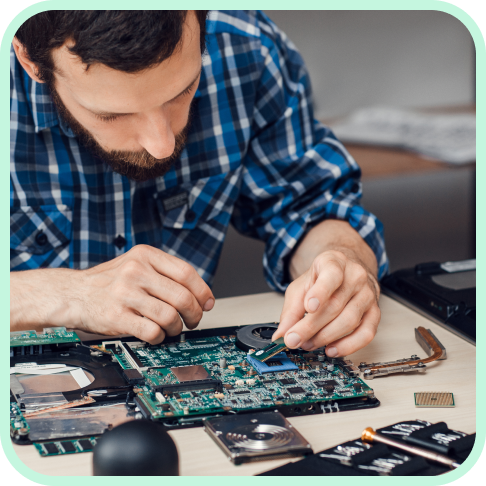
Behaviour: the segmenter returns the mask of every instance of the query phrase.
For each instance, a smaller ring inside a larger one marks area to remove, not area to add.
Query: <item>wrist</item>
[[[11,331],[28,329],[41,330],[45,327],[65,327],[76,328],[80,326],[73,308],[73,291],[76,287],[74,280],[77,271],[69,269],[41,269],[16,272],[10,272],[10,325]]]

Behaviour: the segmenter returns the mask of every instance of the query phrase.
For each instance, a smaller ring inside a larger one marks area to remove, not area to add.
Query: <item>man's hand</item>
[[[138,245],[126,253],[110,261],[89,269],[80,271],[63,269],[39,270],[11,273],[11,292],[11,327],[22,329],[43,327],[47,325],[72,327],[84,331],[111,335],[128,333],[152,344],[160,343],[165,337],[179,334],[183,327],[181,317],[188,328],[194,329],[201,319],[204,311],[211,310],[215,302],[212,292],[193,267],[179,259],[149,246]],[[29,307],[36,307],[36,313],[29,312]]]
[[[310,229],[296,249],[289,263],[289,273],[294,280],[288,287],[278,329],[273,336],[273,340],[284,335],[286,344],[291,348],[301,347],[307,350],[312,350],[326,345],[326,354],[331,357],[348,355],[367,345],[374,338],[381,315],[378,305],[379,287],[376,277],[377,273],[377,262],[374,253],[357,231],[346,221],[329,219],[323,221]]]
[[[378,306],[379,286],[374,275],[352,251],[342,249],[325,251],[317,256],[308,270],[290,284],[286,292],[283,310],[281,315],[279,329],[274,333],[273,340],[285,335],[285,344],[290,348],[301,347],[306,350],[313,350],[326,345],[326,354],[331,357],[348,355],[369,344],[375,335],[380,319],[380,310]]]

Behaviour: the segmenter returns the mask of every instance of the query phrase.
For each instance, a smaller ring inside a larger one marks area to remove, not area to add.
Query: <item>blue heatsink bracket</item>
[[[283,371],[298,370],[298,366],[295,365],[287,356],[285,352],[281,352],[269,359],[265,362],[262,362],[254,358],[249,354],[247,356],[247,360],[260,375],[268,373],[273,373]],[[277,361],[281,363],[281,365],[271,365]]]

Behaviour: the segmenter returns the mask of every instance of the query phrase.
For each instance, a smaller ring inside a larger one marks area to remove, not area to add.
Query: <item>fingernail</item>
[[[305,350],[310,350],[314,345],[312,341],[313,340],[307,340],[301,347]]]
[[[285,339],[285,342],[287,346],[294,348],[295,347],[299,344],[301,340],[300,336],[296,333],[292,332],[294,333],[290,333]]]
[[[204,311],[209,311],[213,308],[215,301],[213,298],[209,298],[211,299],[208,299],[203,308]]]
[[[318,309],[320,304],[318,299],[316,298],[312,298],[308,301],[307,306],[309,312],[314,312]]]
[[[326,355],[329,357],[333,357],[337,356],[338,352],[337,348],[333,347],[330,348],[326,347]]]

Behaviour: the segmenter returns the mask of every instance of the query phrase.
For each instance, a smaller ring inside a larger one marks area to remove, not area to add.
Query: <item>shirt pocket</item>
[[[201,224],[213,221],[227,226],[236,200],[239,193],[241,166],[234,171],[223,173],[216,176],[200,179],[195,182],[182,184],[177,189],[160,193],[157,198],[157,203],[163,222],[164,227],[189,230],[195,228]],[[181,204],[176,208],[170,209],[170,202],[179,200]]]
[[[71,208],[65,205],[48,205],[44,206],[23,206],[10,209],[10,245],[11,253],[18,254],[25,253],[36,256],[46,256],[50,253],[59,252],[69,244],[72,236],[72,212]]]

